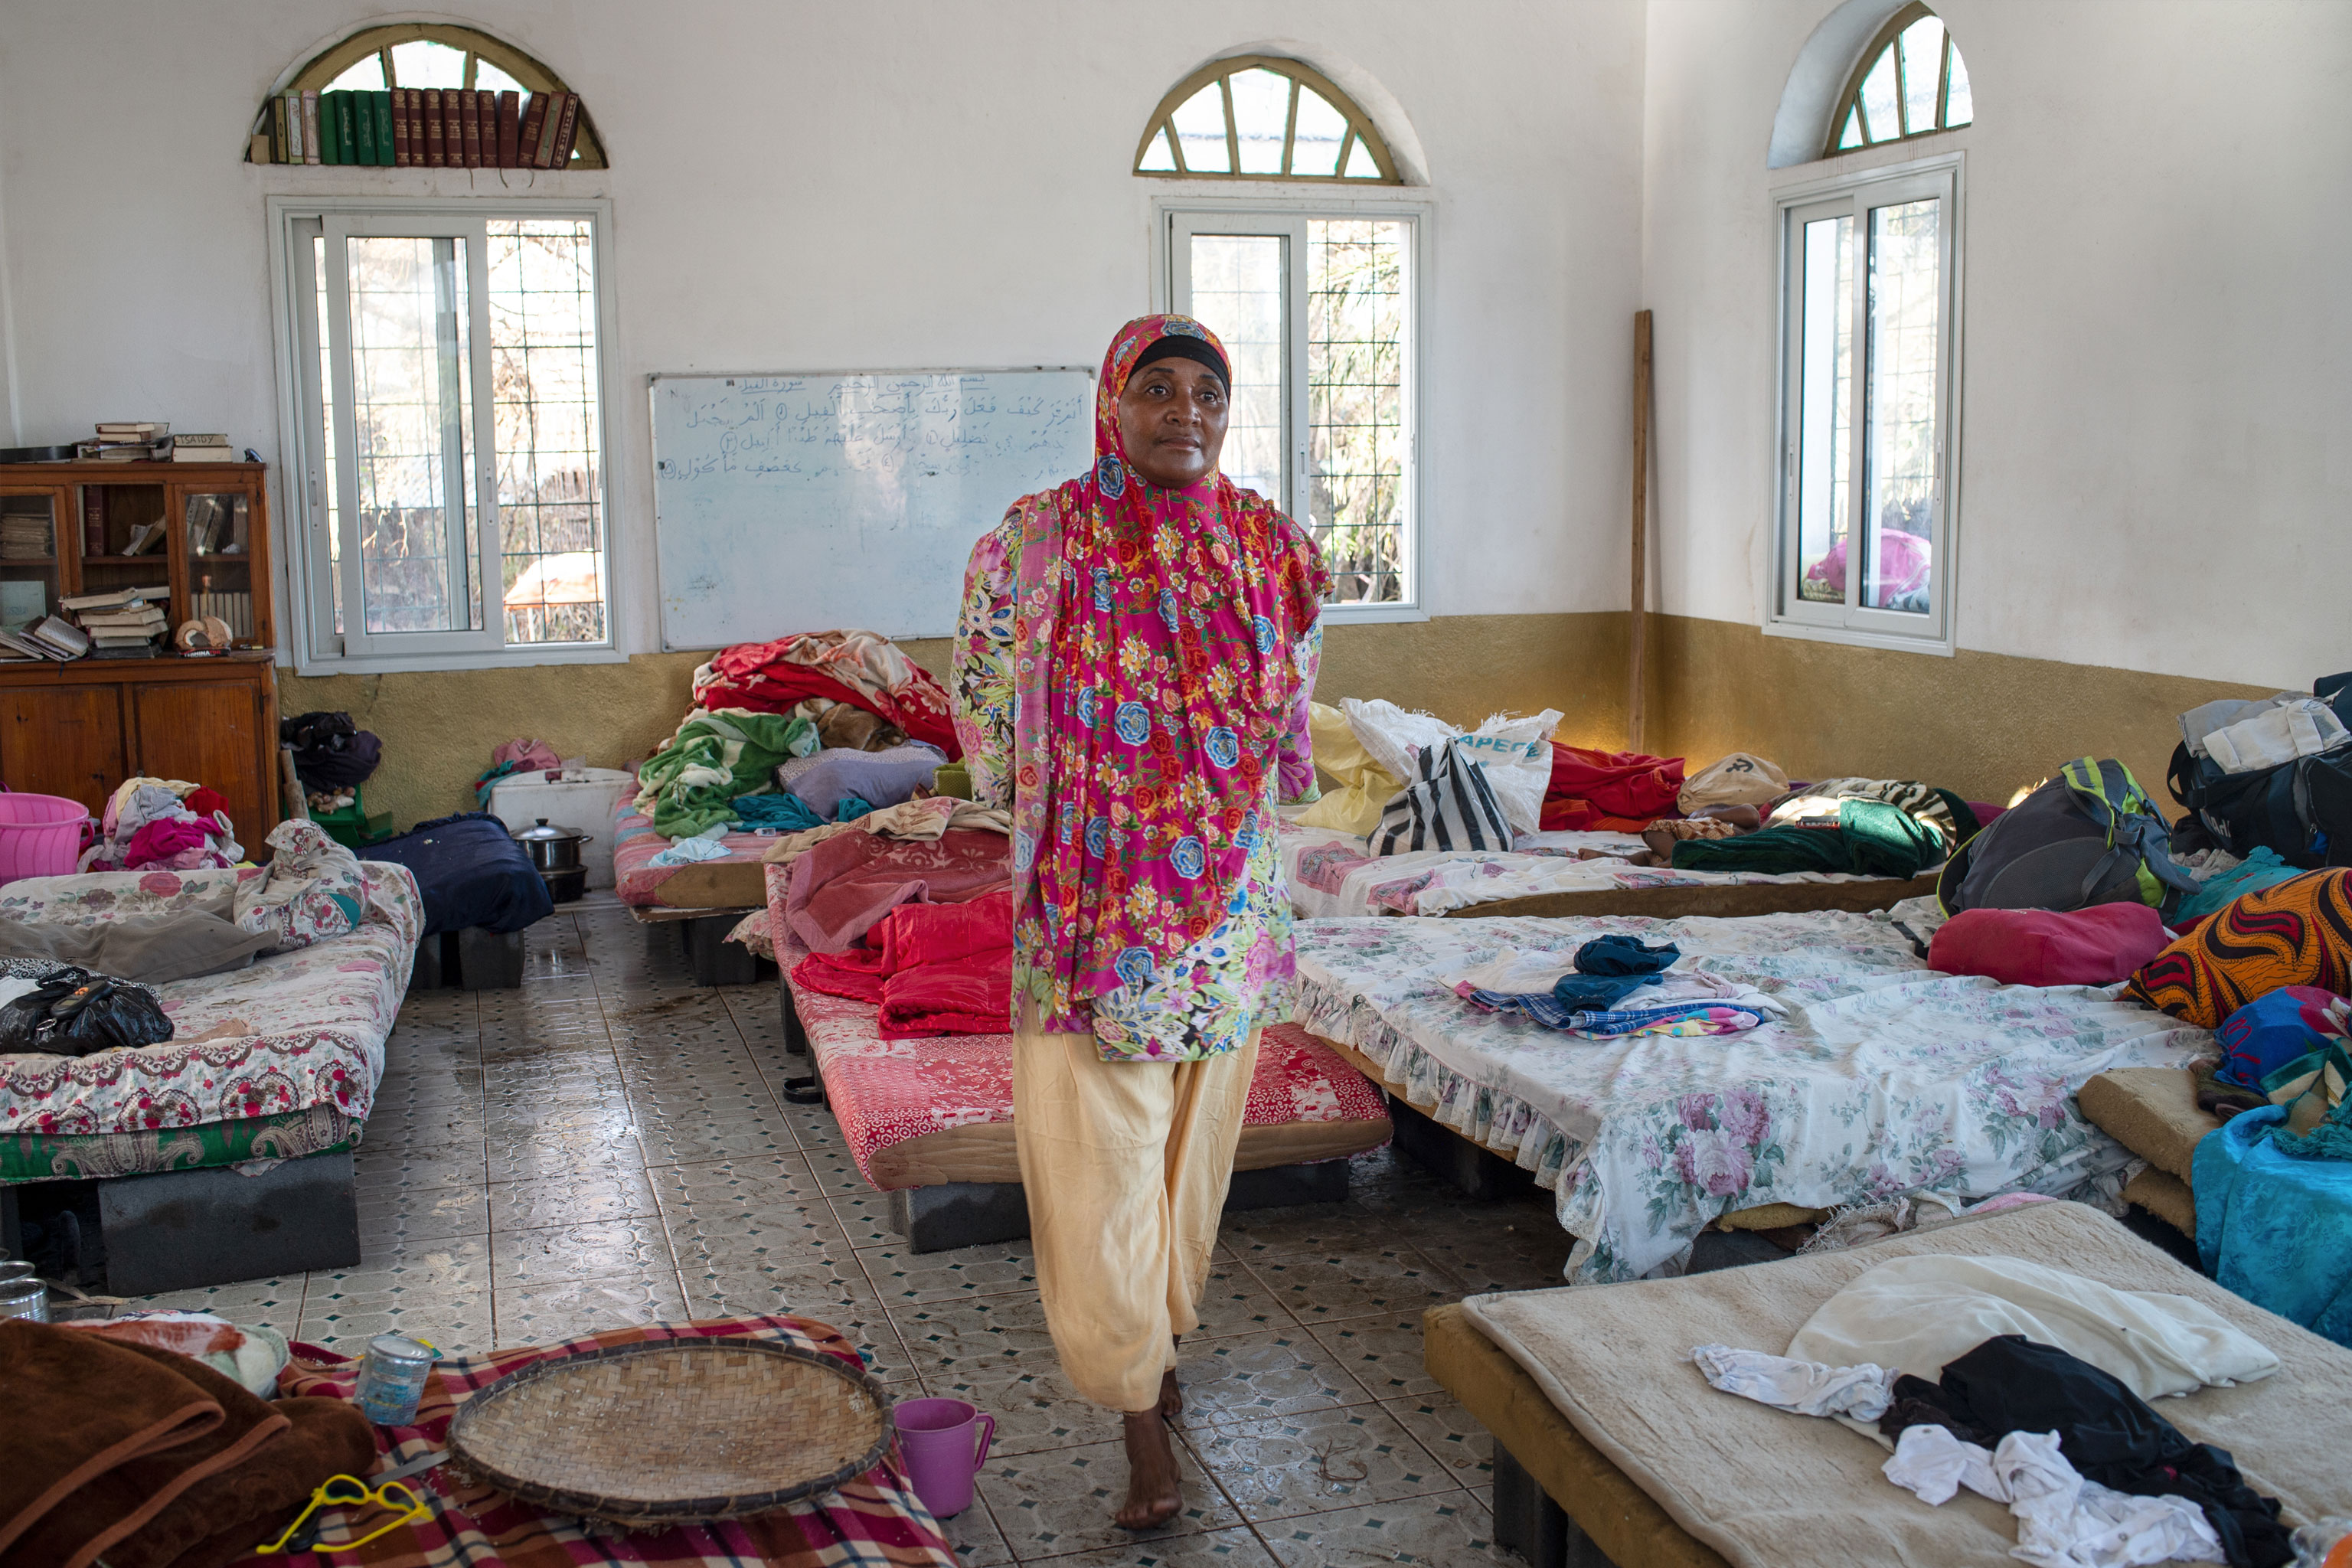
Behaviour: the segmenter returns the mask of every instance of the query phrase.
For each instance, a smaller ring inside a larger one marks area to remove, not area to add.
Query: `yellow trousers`
[[[1047,1323],[1064,1371],[1084,1398],[1125,1413],[1156,1406],[1162,1373],[1176,1363],[1171,1337],[1198,1328],[1196,1308],[1206,1282],[1259,1045],[1255,1030],[1243,1044],[1214,1058],[1183,1063],[1105,1062],[1091,1034],[1015,1035],[1013,1082],[1018,1156],[1030,1215],[1035,1269]]]

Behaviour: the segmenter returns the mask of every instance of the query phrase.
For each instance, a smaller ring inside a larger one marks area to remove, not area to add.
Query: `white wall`
[[[1964,375],[1958,634],[1961,647],[2289,688],[2352,665],[2345,594],[2352,579],[2352,139],[2342,107],[2352,68],[2352,7],[2331,0],[1945,0],[1939,6],[1969,68],[1978,123],[1920,145],[1966,150]],[[1774,182],[1823,174],[1820,163],[1768,175],[1767,146],[1786,73],[1834,0],[1657,0],[1648,7],[1644,106],[1644,301],[1657,311],[1664,610],[1756,625],[1764,613],[1773,493]]]
[[[1638,0],[1539,6],[1498,0],[1262,0],[1151,8],[1076,0],[826,4],[812,0],[477,0],[462,17],[538,56],[584,96],[614,167],[541,180],[614,199],[623,401],[614,415],[623,571],[650,580],[646,374],[657,372],[1097,362],[1114,328],[1150,302],[1150,184],[1128,173],[1145,119],[1173,82],[1211,57],[1277,37],[1342,79],[1359,72],[1395,97],[1426,157],[1438,211],[1424,424],[1428,606],[1439,615],[1622,608],[1627,321],[1638,292],[1643,12]],[[256,0],[17,0],[0,44],[0,171],[22,430],[26,441],[71,439],[100,418],[159,417],[278,454],[263,195],[276,192],[466,190],[465,175],[254,167],[238,162],[255,108],[286,68],[381,15],[357,4]],[[632,595],[623,632],[631,648],[656,646],[649,594]]]

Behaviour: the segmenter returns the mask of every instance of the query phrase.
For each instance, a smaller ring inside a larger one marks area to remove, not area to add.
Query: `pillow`
[[[1937,930],[1927,960],[1931,968],[1946,973],[1986,976],[2005,984],[2037,986],[2105,986],[2126,979],[2165,947],[2168,934],[2157,911],[2144,904],[2124,901],[2064,911],[1979,908],[1957,912]]]
[[[350,932],[361,921],[367,900],[364,875],[355,856],[311,821],[293,820],[280,824],[265,840],[276,853],[262,876],[239,883],[236,895],[236,926],[271,937],[273,952],[297,949]]]
[[[1370,852],[1377,857],[1420,850],[1508,849],[1511,837],[1487,780],[1486,767],[1468,754],[1458,738],[1445,744],[1426,746],[1418,752],[1412,781],[1389,803],[1370,837]]]
[[[2243,895],[2158,953],[2132,977],[2126,995],[2199,1026],[2212,1030],[2246,1004],[2288,986],[2311,986],[2339,994],[2352,993],[2352,868],[2313,871]]]
[[[1309,703],[1309,726],[1316,765],[1335,780],[1339,787],[1325,795],[1294,819],[1304,826],[1324,827],[1360,836],[1370,833],[1378,825],[1384,805],[1402,785],[1375,761],[1358,739],[1341,710],[1320,703]]]
[[[1442,743],[1460,732],[1454,726],[1426,713],[1407,711],[1383,700],[1363,700],[1344,698],[1340,705],[1350,730],[1373,762],[1391,777],[1403,782],[1416,777],[1415,753],[1423,747]]]
[[[51,960],[105,975],[157,984],[242,968],[273,943],[269,933],[247,930],[210,912],[192,910],[171,914],[135,916],[116,921],[49,924],[0,922],[0,957]]]

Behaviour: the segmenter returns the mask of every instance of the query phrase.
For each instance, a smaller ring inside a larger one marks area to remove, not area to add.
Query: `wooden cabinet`
[[[207,614],[228,623],[240,651],[209,655],[0,663],[0,778],[10,789],[77,798],[97,815],[124,778],[144,775],[203,783],[226,798],[240,845],[254,856],[280,817],[267,468],[257,463],[74,462],[0,466],[0,626],[11,630],[59,610],[59,599],[137,586],[166,611],[172,628]]]
[[[250,651],[199,659],[99,660],[0,668],[0,777],[11,789],[76,798],[98,816],[123,779],[142,774],[206,784],[227,799],[238,842],[255,858],[266,854],[261,840],[282,818],[278,784],[276,697],[272,655]]]

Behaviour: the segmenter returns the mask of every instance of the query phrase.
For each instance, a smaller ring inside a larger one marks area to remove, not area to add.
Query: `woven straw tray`
[[[890,1396],[873,1376],[818,1352],[761,1341],[709,1338],[617,1345],[539,1362],[489,1386],[459,1407],[448,1433],[452,1456],[490,1485],[544,1510],[631,1525],[660,1526],[721,1520],[770,1510],[835,1489],[879,1464],[895,1437]]]

